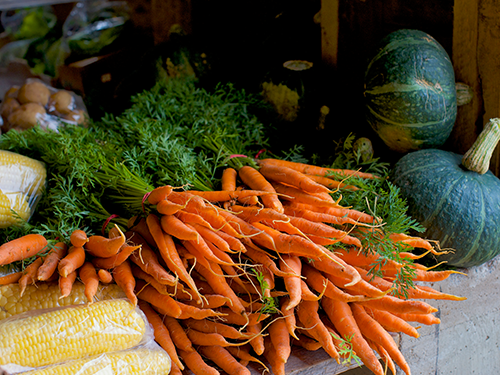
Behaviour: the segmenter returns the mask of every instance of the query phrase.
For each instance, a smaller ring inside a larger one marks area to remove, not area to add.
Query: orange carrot
[[[349,217],[345,216],[336,216],[324,213],[312,211],[304,208],[296,208],[290,204],[284,204],[284,213],[289,216],[300,217],[309,220],[309,221],[327,223],[340,225],[347,224],[357,224],[357,221]]]
[[[351,219],[357,222],[367,224],[372,224],[376,220],[373,216],[361,211],[349,208],[337,207],[330,205],[329,207],[325,206],[320,206],[313,203],[315,202],[301,202],[292,200],[292,201],[286,203],[286,205],[290,207],[295,209],[308,210],[314,212],[321,213],[342,218],[342,217],[346,217]]]
[[[42,264],[43,262],[43,258],[39,257],[37,257],[34,261],[27,266],[22,272],[23,274],[21,278],[20,278],[18,282],[20,287],[20,296],[22,297],[26,288],[28,284],[30,285],[35,283],[37,271]]]
[[[249,245],[246,250],[245,255],[249,258],[256,264],[261,264],[272,271],[275,275],[281,277],[292,276],[293,274],[289,272],[284,272],[278,268],[276,264],[265,251],[261,250],[257,246],[253,246]]]
[[[322,167],[304,163],[300,163],[288,161],[277,159],[268,158],[266,159],[260,159],[256,161],[260,166],[264,165],[268,165],[285,166],[296,170],[308,175],[331,176],[337,174],[341,176],[355,176],[361,178],[373,179],[374,178],[380,178],[373,174],[369,173],[346,169],[335,169]]]
[[[275,375],[285,375],[285,365],[282,361],[278,360],[278,356],[269,338],[266,338],[264,342],[265,348],[265,349],[263,354],[269,363],[271,367],[272,373]]]
[[[397,371],[394,362],[387,351],[386,352],[385,348],[371,340],[365,338],[368,343],[372,349],[378,353],[385,365],[385,370],[386,374],[387,372],[388,367],[391,371],[393,375],[397,375]]]
[[[220,232],[217,232],[211,229],[199,224],[193,223],[192,226],[204,239],[211,242],[221,250],[225,252],[231,253],[233,252],[230,247],[228,243],[224,238],[219,235]]]
[[[118,230],[119,236],[110,238],[98,235],[91,235],[88,239],[88,241],[85,245],[85,250],[92,255],[98,257],[107,258],[116,255],[119,251],[121,247],[125,242],[126,238],[123,233],[115,223],[115,228]]]
[[[276,195],[276,193],[259,190],[244,190],[226,191],[222,190],[212,191],[203,191],[187,190],[188,193],[199,196],[205,199],[210,202],[223,202],[250,196],[267,196]]]
[[[330,190],[323,185],[317,183],[301,172],[291,168],[281,165],[279,166],[265,163],[260,166],[259,171],[263,176],[270,180],[278,182],[295,187],[308,193],[314,194],[317,193],[330,193]]]
[[[193,240],[197,242],[199,235],[196,231],[189,227],[182,221],[174,215],[162,215],[160,220],[161,226],[164,232],[174,237],[184,240]]]
[[[131,267],[132,272],[135,278],[138,279],[143,280],[150,285],[155,289],[161,294],[164,294],[169,295],[169,289],[167,285],[159,283],[154,277],[149,274],[145,272],[139,267],[133,263],[129,263]],[[189,297],[192,298],[191,294]],[[181,290],[181,288],[177,289]]]
[[[362,305],[367,307],[380,310],[384,310],[393,313],[399,313],[422,314],[429,314],[438,311],[438,310],[425,302],[421,301],[413,300],[404,300],[391,296],[387,295],[380,298],[367,301],[357,302]]]
[[[86,233],[85,231],[80,229],[76,229],[71,233],[70,238],[70,242],[72,246],[77,247],[84,247],[84,245],[88,242],[88,238]]]
[[[108,284],[112,282],[113,281],[113,277],[111,273],[107,270],[103,269],[98,269],[97,274],[99,281],[103,283]]]
[[[277,357],[278,360],[286,363],[291,354],[291,344],[290,337],[286,323],[284,319],[276,319],[269,325],[268,330],[270,339],[273,346],[276,351]]]
[[[215,294],[203,294],[203,308],[214,309],[225,305],[231,302],[227,297],[221,295]],[[202,304],[201,303],[192,299],[184,297],[183,298],[181,297],[177,297],[179,303],[181,300],[183,304],[185,304],[197,307]]]
[[[265,349],[265,344],[264,337],[262,334],[262,322],[251,322],[255,324],[248,324],[246,327],[246,334],[253,337],[249,343],[252,348],[256,354],[260,356],[264,353]]]
[[[206,318],[224,316],[224,313],[222,313],[204,306],[201,308],[183,303],[184,302],[177,301],[177,303],[181,309],[181,314],[178,318],[183,320],[186,319],[191,318],[199,320],[206,319]]]
[[[95,295],[97,291],[99,284],[99,279],[97,275],[96,269],[90,261],[86,261],[79,269],[78,275],[81,280],[85,286],[84,291],[85,296],[86,296],[89,303],[93,303]]]
[[[247,343],[246,345],[240,346],[234,347],[236,346],[227,347],[226,350],[227,350],[235,357],[237,357],[243,360],[251,362],[256,362],[258,363],[266,369],[267,369],[266,365],[259,359],[255,357],[250,354],[250,349]]]
[[[160,264],[157,254],[148,246],[146,242],[139,234],[127,232],[127,236],[132,243],[141,245],[141,250],[133,252],[129,257],[130,260],[141,268],[145,272],[151,275],[160,283],[167,285],[175,285],[177,281],[175,277],[168,273],[166,269]]]
[[[47,256],[45,257],[42,265],[38,269],[36,277],[37,280],[42,281],[49,279],[56,270],[59,262],[67,253],[68,248],[66,244],[62,242],[57,242],[54,246],[49,252]]]
[[[385,329],[390,332],[401,332],[406,334],[412,337],[418,338],[419,334],[415,328],[404,320],[388,312],[381,310],[371,309],[365,306],[365,311],[374,319]]]
[[[129,226],[129,231],[125,233],[127,238],[131,237],[126,233],[136,233],[140,235],[146,242],[150,246],[155,246],[155,243],[147,225],[146,218],[144,217],[136,218],[138,217],[134,217],[129,220],[130,225]]]
[[[161,201],[157,204],[156,209],[160,214],[165,215],[171,215],[175,214],[184,208],[185,208],[185,206],[180,204],[175,203],[166,199]]]
[[[224,315],[222,319],[223,323],[241,326],[249,325],[256,325],[266,320],[269,316],[269,314],[258,312],[254,313],[250,313],[245,316],[234,312],[228,307],[222,307],[216,310]]]
[[[119,265],[125,261],[135,250],[140,251],[141,245],[137,245],[131,246],[127,244],[124,244],[119,252],[115,255],[111,257],[107,258],[93,257],[91,260],[96,268],[107,269],[111,269]]]
[[[398,317],[408,322],[415,322],[420,323],[425,325],[429,325],[440,324],[441,320],[437,317],[429,313],[430,314],[422,314],[402,313],[398,313],[394,312],[393,314]]]
[[[265,207],[273,209],[280,213],[283,213],[283,206],[275,190],[269,181],[256,169],[252,167],[248,166],[242,166],[238,171],[239,176],[243,182],[245,184],[251,189],[266,191],[272,194],[260,196]]]
[[[388,352],[390,356],[396,363],[407,375],[411,374],[410,369],[405,359],[391,335],[375,320],[368,314],[366,312],[362,306],[354,302],[351,306],[352,312],[354,317],[357,322],[362,334],[376,343],[380,345]]]
[[[173,298],[168,295],[159,293],[155,288],[150,285],[146,284],[144,281],[139,279],[140,280],[135,280],[135,294],[139,299],[143,300],[156,307],[161,307],[164,311],[168,311],[168,315],[176,318],[180,317],[182,311],[178,303]]]
[[[61,295],[58,299],[62,299],[69,296],[71,292],[74,283],[77,277],[77,271],[73,271],[70,273],[65,277],[61,275],[59,275],[59,280],[58,282]]]
[[[136,280],[132,272],[128,259],[118,266],[113,269],[113,276],[116,283],[125,293],[127,297],[134,306],[136,306],[138,301],[136,296],[135,291]]]
[[[283,278],[286,289],[289,295],[290,300],[286,308],[287,311],[294,308],[300,303],[302,298],[301,289],[301,275],[302,263],[299,257],[285,254],[280,258],[279,262],[281,271],[284,272],[293,274],[296,276],[288,276]]]
[[[195,351],[190,340],[189,339],[184,329],[181,325],[178,320],[170,316],[164,316],[163,320],[166,327],[170,334],[171,338],[177,349],[181,350],[185,352],[193,352]],[[182,354],[181,356],[186,364],[187,365],[186,359]]]
[[[234,168],[228,167],[226,167],[223,171],[221,179],[221,186],[222,190],[230,191],[234,191],[236,190],[236,186],[237,172]]]
[[[346,184],[340,181],[338,181],[329,177],[311,174],[304,174],[307,176],[312,180],[330,189],[338,190],[339,189],[355,190],[359,190],[359,188],[355,186]]]
[[[212,361],[229,375],[251,375],[250,370],[249,370],[238,362],[226,349],[221,346],[215,345],[210,346],[201,346],[199,350],[201,354]]]
[[[45,237],[39,234],[29,234],[9,241],[0,246],[0,266],[29,258],[38,254],[47,246],[47,241]]]
[[[173,190],[172,186],[168,185],[164,185],[166,186],[160,186],[152,190],[147,197],[147,199],[148,203],[152,205],[156,205],[162,200],[166,199],[172,191]]]
[[[348,279],[350,281],[340,287],[346,287],[350,286],[355,285],[363,279],[361,277],[355,268],[350,265],[346,263],[341,259],[332,253],[329,258],[320,258],[314,260],[314,267],[318,270],[326,274],[326,276],[330,275],[335,276],[342,278]]]
[[[181,369],[179,367],[175,362],[172,362],[171,365],[171,369],[169,374],[172,375],[183,375],[183,373]]]
[[[84,248],[71,246],[69,247],[67,255],[59,261],[58,266],[58,272],[61,276],[66,277],[72,272],[77,270],[79,268],[84,264],[86,255]]]
[[[18,282],[21,277],[22,277],[23,273],[24,272],[20,271],[18,272],[14,272],[7,275],[3,276],[0,277],[0,285],[7,285],[12,284]]]
[[[303,326],[315,339],[321,343],[323,348],[330,356],[338,361],[340,356],[336,349],[331,335],[320,318],[319,313],[319,303],[316,301],[302,301],[297,307],[297,316]]]
[[[289,222],[290,218],[286,215],[275,210],[276,209],[254,206],[250,206],[233,205],[231,208],[232,213],[237,216],[246,221],[251,222],[261,221],[264,220]]]
[[[235,346],[242,345],[242,343],[232,343],[226,340],[221,334],[217,333],[206,333],[198,331],[193,329],[186,330],[186,332],[193,345],[202,346],[206,346],[217,345],[223,347]]]
[[[321,348],[322,348],[322,344],[317,341],[316,340],[304,335],[300,334],[299,334],[296,339],[292,339],[292,345],[300,346],[301,347],[309,351],[315,351]]]
[[[364,295],[371,298],[367,298],[363,300],[370,300],[374,298],[380,298],[388,294],[391,290],[383,291],[377,288],[377,287],[362,279],[354,285],[350,285],[346,286],[348,280],[342,277],[336,276],[330,274],[326,274],[326,277],[335,285],[341,288],[346,292],[359,295]],[[353,300],[349,302],[354,302]]]
[[[295,308],[288,309],[288,306],[290,302],[290,300],[288,296],[284,297],[280,297],[280,309],[283,315],[287,329],[289,333],[293,338],[298,339],[298,337],[296,333],[295,334],[296,324]]]
[[[241,332],[232,326],[219,322],[203,319],[204,320],[187,319],[183,320],[183,324],[192,329],[205,333],[217,333],[221,335],[226,338],[238,340],[245,340],[250,338],[253,336],[242,332]]]
[[[142,300],[139,300],[138,304],[140,308],[145,314],[147,319],[151,324],[153,328],[154,336],[155,340],[168,354],[173,362],[182,370],[184,370],[184,366],[179,357],[178,356],[175,346],[172,340],[169,332],[162,319],[154,309],[146,302]]]
[[[208,365],[197,351],[185,351],[179,348],[179,354],[183,359],[189,369],[196,375],[220,375],[219,371],[213,367]]]
[[[324,297],[322,300],[322,306],[330,320],[342,338],[351,338],[352,348],[367,368],[371,370],[376,375],[384,375],[383,369],[375,354],[363,336],[357,322],[356,322],[349,304],[345,302]]]

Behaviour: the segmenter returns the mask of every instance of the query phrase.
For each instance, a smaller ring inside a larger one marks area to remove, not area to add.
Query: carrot
[[[321,320],[319,314],[319,303],[316,301],[302,301],[296,308],[298,318],[308,332],[313,335],[315,339],[321,343],[323,348],[330,356],[338,361],[340,356],[334,345],[333,339],[324,324]]]
[[[265,364],[259,359],[255,357],[250,354],[250,350],[248,346],[248,344],[246,344],[242,346],[231,346],[226,348],[233,356],[249,362],[257,362],[267,370],[268,370]]]
[[[321,184],[330,189],[338,190],[341,189],[353,190],[354,191],[359,190],[359,188],[355,186],[346,184],[341,181],[338,181],[333,179],[329,177],[311,174],[304,174],[307,176],[312,180],[317,183]]]
[[[99,284],[99,279],[95,268],[90,261],[86,261],[79,269],[78,275],[81,280],[85,286],[84,293],[89,303],[93,303],[95,295],[97,291]]]
[[[388,312],[381,310],[371,309],[365,306],[365,311],[374,319],[385,329],[390,332],[401,332],[406,334],[412,337],[418,338],[419,334],[415,328],[404,320]]]
[[[285,375],[285,365],[282,361],[278,360],[278,356],[275,349],[272,344],[269,338],[266,338],[264,342],[265,348],[263,355],[269,363],[271,367],[272,373],[275,375]]]
[[[357,302],[362,305],[367,307],[380,310],[384,310],[393,313],[399,313],[422,314],[429,314],[438,311],[437,309],[426,303],[422,301],[410,300],[404,300],[391,296],[387,295],[380,298],[367,301]]]
[[[310,221],[317,222],[327,223],[339,225],[348,224],[359,224],[356,220],[346,216],[336,216],[324,213],[312,211],[311,210],[296,208],[289,204],[285,204],[284,207],[284,213],[289,216],[299,217],[306,219]]]
[[[100,282],[107,284],[111,283],[113,281],[113,277],[111,273],[107,270],[103,269],[99,269],[97,273],[98,278]]]
[[[380,178],[380,177],[373,174],[369,173],[346,169],[336,169],[328,168],[302,163],[294,162],[270,158],[265,159],[260,159],[256,161],[260,166],[265,165],[285,166],[296,170],[308,175],[331,176],[337,174],[343,176],[356,176],[356,177],[369,179]]]
[[[60,260],[58,264],[58,272],[61,276],[66,277],[72,272],[77,270],[79,268],[84,264],[86,255],[84,248],[71,246],[69,247],[67,255]]]
[[[243,345],[243,343],[232,343],[227,341],[221,334],[217,333],[206,333],[194,330],[195,329],[188,329],[186,332],[193,345],[206,346],[217,345],[223,347]]]
[[[260,196],[265,207],[273,209],[280,213],[283,213],[283,206],[275,190],[269,181],[256,169],[252,167],[248,166],[243,166],[238,170],[238,174],[242,181],[246,185],[251,189],[266,191],[272,194]]]
[[[385,348],[380,345],[369,339],[365,338],[368,343],[372,349],[378,353],[385,365],[385,373],[387,373],[387,371],[388,367],[391,371],[393,375],[397,375],[397,371],[394,362],[387,351],[386,352]]]
[[[187,224],[198,224],[205,227],[210,229],[213,230],[213,228],[209,222],[203,218],[200,214],[183,210],[176,212],[174,215],[184,223]]]
[[[184,240],[191,240],[198,241],[199,234],[174,215],[162,215],[160,220],[161,226],[164,232],[174,237]]]
[[[159,283],[154,277],[149,274],[145,272],[139,267],[133,263],[129,263],[131,267],[132,273],[136,279],[144,280],[146,283],[150,285],[155,289],[161,294],[170,295],[169,290],[167,285]],[[193,297],[190,294],[189,297]],[[177,289],[181,290],[181,288]]]
[[[262,250],[255,246],[248,246],[245,255],[249,258],[256,264],[261,264],[272,271],[276,276],[283,277],[290,276],[293,274],[289,272],[284,272],[278,268],[276,264],[269,256],[266,252]]]
[[[58,298],[61,299],[65,298],[70,295],[73,285],[77,277],[77,273],[76,270],[70,273],[66,276],[59,275],[59,278],[58,283],[61,294],[62,295]]]
[[[137,245],[131,246],[127,244],[124,244],[116,255],[108,258],[92,257],[91,261],[96,268],[105,269],[109,270],[119,265],[125,261],[135,251],[141,249],[141,244]]]
[[[365,300],[371,300],[375,298],[380,298],[388,294],[392,290],[383,291],[377,288],[377,287],[362,279],[354,285],[348,286],[345,285],[348,280],[342,277],[335,276],[330,274],[326,274],[326,277],[335,285],[341,288],[346,292],[355,294],[360,295],[364,295],[369,298],[362,299]],[[348,302],[354,302],[353,300]]]
[[[225,305],[231,301],[228,298],[224,296],[216,294],[203,294],[203,308],[214,309]],[[197,301],[188,298],[183,300],[181,297],[177,297],[179,303],[181,300],[183,304],[185,304],[197,307],[197,306],[201,304]]]
[[[238,199],[237,198],[237,202],[246,206],[253,206],[257,205],[262,206],[262,205],[259,200],[259,197],[257,196],[249,196],[247,197],[242,197]],[[236,187],[236,190],[243,190],[247,187],[245,185],[241,185]],[[227,202],[230,203],[232,202]],[[223,207],[226,208],[228,207]]]
[[[84,247],[84,245],[88,242],[88,238],[86,233],[85,231],[80,229],[76,229],[71,233],[70,238],[70,242],[72,246],[77,247]]]
[[[368,314],[366,312],[362,306],[356,303],[351,304],[351,309],[354,317],[357,322],[362,334],[376,343],[382,346],[388,352],[390,356],[396,363],[407,375],[411,375],[411,371],[404,357],[398,348],[397,345],[391,335],[375,320]]]
[[[222,190],[210,191],[203,191],[187,190],[188,193],[199,196],[210,202],[223,202],[246,197],[253,196],[267,196],[276,195],[276,192],[270,192],[259,190],[244,190],[226,191]]]
[[[115,227],[117,230],[120,236],[109,238],[98,235],[91,235],[88,239],[88,241],[85,245],[85,250],[92,255],[98,257],[107,258],[116,255],[119,251],[121,247],[125,242],[126,238],[124,234],[115,223]]]
[[[153,276],[159,283],[167,285],[175,285],[177,282],[176,278],[171,275],[160,263],[157,254],[149,247],[144,239],[139,234],[127,232],[127,237],[135,244],[141,244],[141,250],[133,252],[129,257],[130,260],[138,266],[145,272]]]
[[[300,303],[302,298],[301,289],[301,275],[302,263],[299,257],[284,254],[281,258],[279,262],[281,271],[294,274],[296,276],[288,276],[283,278],[286,289],[289,295],[290,300],[286,308],[287,311],[294,308]]]
[[[199,236],[198,240],[194,241],[190,240],[183,241],[184,246],[189,250],[190,250],[194,247],[200,255],[209,261],[222,265],[229,265],[233,266],[235,264],[230,256],[223,252],[221,252],[226,260],[223,260],[214,254],[211,248],[202,236]],[[191,246],[189,247],[185,246],[188,242]],[[190,224],[185,224],[194,229]]]
[[[160,307],[163,310],[168,312],[168,315],[177,318],[181,315],[182,311],[178,303],[171,297],[167,294],[163,294],[159,292],[153,287],[142,280],[138,279],[139,280],[135,280],[135,294],[139,299],[147,302],[156,307]]]
[[[265,344],[264,337],[262,334],[262,322],[251,322],[255,324],[248,324],[246,327],[246,334],[253,337],[249,343],[252,348],[256,354],[260,356],[264,353],[265,349]]]
[[[127,297],[134,306],[136,306],[138,301],[137,297],[135,293],[136,280],[132,272],[130,264],[128,260],[126,260],[118,266],[113,269],[113,276],[116,283],[125,293]]]
[[[193,223],[192,226],[206,241],[210,241],[222,251],[229,253],[233,253],[228,242],[224,238],[220,236],[218,232],[199,224]]]
[[[161,201],[157,204],[156,209],[160,214],[165,215],[172,215],[177,213],[182,210],[186,206],[179,204],[175,203],[166,199]]]
[[[154,334],[155,341],[167,352],[173,362],[182,370],[184,370],[184,366],[179,357],[178,356],[175,346],[172,340],[169,332],[162,319],[154,309],[146,302],[142,300],[139,300],[138,304],[140,308],[144,313],[149,323],[152,325]]]
[[[66,244],[62,242],[57,242],[54,246],[49,252],[48,254],[44,259],[43,264],[38,268],[36,278],[37,280],[42,281],[49,279],[56,270],[59,262],[67,253],[68,248]]]
[[[186,304],[179,301],[177,303],[181,309],[181,314],[178,318],[183,320],[190,318],[200,320],[212,317],[217,317],[224,316],[224,313],[219,312],[213,309],[208,308],[203,305],[203,308],[199,308],[195,306]]]
[[[341,218],[345,217],[353,220],[358,223],[373,224],[375,220],[373,216],[364,212],[356,210],[351,208],[335,207],[331,205],[329,207],[325,206],[319,206],[314,204],[314,202],[308,202],[310,203],[295,201],[286,202],[286,206],[295,209],[304,210],[308,210],[313,212],[335,216]]]
[[[179,353],[181,357],[186,364],[187,367],[196,375],[220,375],[219,371],[214,368],[206,363],[198,352],[193,350],[191,351],[186,351],[179,348]]]
[[[279,301],[280,303],[280,311],[282,312],[283,316],[287,329],[289,333],[293,338],[298,339],[298,337],[296,333],[295,334],[296,324],[295,308],[292,308],[288,309],[288,306],[290,302],[290,298],[287,296],[285,297],[281,297]]]
[[[222,239],[226,241],[232,251],[238,253],[242,253],[246,252],[246,248],[244,244],[237,238],[221,230],[217,230],[216,232]]]
[[[217,345],[213,345],[211,346],[201,346],[199,350],[201,354],[212,361],[229,375],[251,375],[250,370],[243,366],[233,357],[231,353],[221,346]]]
[[[332,324],[343,338],[350,338],[352,347],[358,357],[362,360],[366,367],[372,371],[376,375],[384,375],[383,369],[375,354],[367,342],[363,337],[360,328],[353,315],[350,305],[345,302],[324,297],[322,300],[322,306]]]
[[[39,234],[29,234],[9,241],[0,246],[0,266],[29,258],[38,254],[47,246],[47,241],[45,237]]]
[[[276,351],[277,357],[278,360],[286,363],[291,354],[291,344],[290,337],[286,323],[284,319],[279,318],[274,320],[269,326],[268,329],[270,339],[273,346]]]
[[[164,185],[166,186],[160,186],[154,189],[148,194],[147,199],[148,203],[152,205],[156,205],[161,201],[167,198],[172,191],[173,190],[172,186],[168,185]]]
[[[430,241],[427,240],[420,237],[416,237],[407,235],[403,233],[390,233],[389,238],[395,242],[401,243],[409,247],[416,248],[422,248],[432,252],[434,255],[438,255],[441,253],[436,251]]]
[[[18,281],[20,288],[20,296],[22,297],[28,284],[34,284],[36,279],[36,275],[39,268],[43,262],[43,258],[37,257],[34,261],[27,266],[22,272],[22,276]]]
[[[232,213],[237,216],[244,220],[249,222],[253,222],[265,220],[289,222],[290,218],[286,215],[277,211],[274,209],[262,207],[254,206],[250,206],[232,205],[231,208]]]
[[[185,352],[193,352],[195,351],[192,345],[192,343],[189,339],[184,329],[181,325],[178,320],[170,316],[165,315],[163,321],[166,327],[170,334],[172,340],[176,348]],[[186,365],[186,358],[183,358]]]
[[[355,285],[362,280],[361,276],[359,274],[356,269],[342,260],[332,253],[329,259],[324,258],[314,259],[314,266],[317,270],[322,272],[326,274],[326,276],[330,275],[350,280],[340,287],[347,287]]]
[[[432,271],[428,271],[416,268],[415,269],[415,275],[413,278],[414,281],[431,282],[437,282],[442,281],[446,279],[453,274],[459,274],[467,276],[468,275],[460,271],[452,270]],[[395,278],[397,274],[398,270],[396,269],[382,269],[383,275],[385,277],[390,277]]]
[[[21,277],[22,277],[23,273],[24,272],[20,271],[18,272],[14,272],[7,275],[3,276],[0,277],[0,285],[7,285],[12,284],[18,282]]]
[[[221,179],[221,186],[222,190],[230,191],[234,191],[236,190],[236,186],[237,172],[234,168],[228,167],[226,167],[223,171]]]
[[[292,186],[311,194],[322,193],[330,193],[330,190],[323,185],[317,183],[301,172],[291,168],[281,165],[279,166],[265,163],[260,166],[259,171],[266,179]]]
[[[179,367],[175,362],[172,362],[171,365],[171,369],[169,374],[172,375],[183,375],[183,373],[181,369]]]
[[[193,329],[205,333],[217,333],[221,335],[226,338],[239,340],[243,339],[245,340],[250,338],[253,336],[242,332],[241,332],[232,326],[226,324],[205,319],[201,320],[192,319],[188,318],[188,319],[183,320],[183,324],[190,329]]]
[[[129,231],[125,233],[127,238],[131,237],[126,233],[136,233],[140,235],[146,242],[149,246],[155,246],[155,243],[147,225],[146,219],[145,217],[141,217],[137,220],[136,218],[133,222],[129,227]],[[132,221],[132,217],[130,221]]]
[[[429,325],[440,324],[441,320],[437,317],[429,313],[430,314],[423,314],[401,313],[396,313],[395,311],[394,315],[408,322],[415,322],[420,323],[425,325]]]
[[[241,326],[249,325],[255,325],[262,322],[268,318],[269,314],[259,312],[246,314],[246,317],[234,312],[228,307],[222,307],[216,310],[225,316],[223,316],[222,320],[225,324],[229,324]]]
[[[316,340],[301,334],[299,334],[296,339],[292,339],[292,345],[300,346],[301,347],[309,351],[315,351],[321,348],[322,348],[322,344],[317,341]]]

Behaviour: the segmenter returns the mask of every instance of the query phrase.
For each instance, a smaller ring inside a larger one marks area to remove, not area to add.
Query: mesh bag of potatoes
[[[2,131],[6,132],[12,129],[22,131],[33,127],[38,124],[43,129],[50,129],[56,131],[61,123],[78,124],[84,124],[86,119],[86,112],[82,104],[78,105],[75,96],[72,92],[61,89],[57,89],[36,78],[28,78],[22,86],[12,86],[5,94],[2,102],[0,106],[0,111],[2,122]]]
[[[18,225],[29,220],[41,196],[46,185],[47,172],[44,163],[29,157],[13,152],[5,150],[0,150],[0,228],[5,228]]]

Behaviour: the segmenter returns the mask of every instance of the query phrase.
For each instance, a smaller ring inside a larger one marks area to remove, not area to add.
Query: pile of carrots
[[[25,270],[0,279],[0,283],[19,282],[22,294],[26,285],[58,279],[62,298],[68,295],[77,276],[85,285],[85,294],[92,303],[99,284],[114,282],[120,286],[132,302],[140,306],[153,326],[156,340],[172,357],[172,374],[179,374],[187,367],[195,374],[250,374],[248,362],[255,362],[277,375],[283,375],[294,345],[310,350],[322,349],[339,363],[356,357],[375,374],[383,375],[388,367],[395,375],[397,365],[408,375],[412,372],[390,333],[402,333],[418,338],[418,331],[410,322],[429,325],[441,322],[432,314],[438,310],[422,299],[462,300],[466,298],[442,293],[421,283],[443,280],[456,271],[433,271],[415,262],[409,263],[417,285],[408,291],[407,299],[394,294],[394,278],[404,264],[393,260],[385,260],[376,276],[368,272],[381,255],[362,249],[362,239],[369,231],[380,231],[376,218],[366,213],[342,206],[331,197],[332,189],[353,188],[329,177],[333,171],[346,177],[378,178],[374,175],[348,170],[331,170],[315,166],[272,159],[261,159],[258,167],[227,168],[223,173],[221,191],[192,191],[160,186],[148,194],[149,212],[130,219],[128,228],[112,227],[106,236],[88,235],[83,230],[74,230],[68,244],[60,242],[45,255],[46,239],[35,233],[0,246],[0,266],[40,254]],[[388,235],[392,242],[440,254],[428,240],[399,233],[393,233]],[[414,260],[419,257],[408,251],[398,255]]]

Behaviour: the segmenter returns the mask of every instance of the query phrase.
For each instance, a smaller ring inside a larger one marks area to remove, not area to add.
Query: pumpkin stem
[[[491,157],[496,146],[500,139],[500,118],[493,118],[486,124],[476,140],[469,150],[464,155],[462,159],[462,165],[469,170],[481,174],[485,174],[489,169]]]

